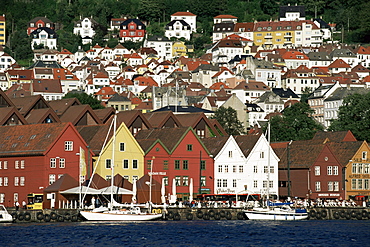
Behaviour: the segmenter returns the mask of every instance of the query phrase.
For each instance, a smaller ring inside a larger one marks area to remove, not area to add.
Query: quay
[[[181,208],[171,207],[165,210],[158,208],[154,208],[152,212],[163,213],[163,220],[175,220],[173,221],[186,220],[188,221],[195,220],[248,220],[243,212],[245,208],[191,208],[185,207]],[[59,209],[29,210],[25,210],[21,209],[17,211],[13,209],[8,209],[8,212],[13,216],[14,222],[72,222],[85,221],[79,213],[79,209]],[[309,216],[308,220],[370,220],[370,209],[363,207],[316,207],[308,209]]]

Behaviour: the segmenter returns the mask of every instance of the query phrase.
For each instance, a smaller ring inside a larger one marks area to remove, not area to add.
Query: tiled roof
[[[33,90],[34,92],[53,93],[62,93],[62,89],[60,80],[58,79],[33,79],[32,82]]]
[[[67,123],[56,123],[54,124],[37,124],[27,125],[5,126],[0,126],[0,157],[15,156],[19,156],[24,155],[28,156],[37,155],[44,155],[45,153],[57,139],[66,128],[71,125]]]
[[[336,60],[329,65],[328,68],[351,68],[351,66],[341,59],[338,59]]]
[[[33,124],[44,123],[47,117],[51,117],[53,122],[56,123],[57,123],[61,122],[59,118],[53,110],[49,108],[44,108],[40,109],[35,109],[31,110],[29,114],[27,115],[26,119],[29,124]]]
[[[0,126],[6,125],[10,118],[16,116],[22,124],[27,124],[27,122],[25,119],[19,112],[15,106],[10,106],[12,107],[0,107]]]
[[[221,136],[216,137],[202,138],[201,140],[210,153],[215,157],[221,150],[222,149],[229,138],[229,136]]]
[[[70,106],[75,105],[81,105],[81,104],[77,98],[65,98],[63,99],[50,101],[48,102],[51,108],[56,112],[58,116],[62,115]]]
[[[328,144],[330,148],[333,152],[338,160],[341,164],[343,166],[347,165],[350,159],[351,160],[364,142],[365,143],[367,142],[358,141],[354,141],[352,142],[329,142]]]
[[[100,124],[98,125],[92,125],[76,126],[76,128],[82,137],[89,146],[95,155],[99,155],[102,148],[107,137],[108,136],[108,140],[112,137],[113,133],[112,131],[108,134],[108,133],[110,126],[109,124]]]
[[[45,107],[49,107],[49,105],[44,99],[41,95],[34,95],[32,96],[16,98],[13,98],[11,99],[14,104],[22,115],[26,115],[36,104],[37,103],[41,101],[45,104]]]
[[[259,139],[261,138],[261,135],[238,135],[234,137],[238,145],[242,151],[245,157],[248,157],[250,153]]]
[[[76,125],[82,119],[85,114],[87,114],[91,117],[88,117],[89,125],[100,124],[101,124],[101,120],[97,117],[92,109],[89,105],[73,105],[75,106],[70,106],[64,113],[64,114],[60,116],[61,121],[64,122],[72,122],[73,125]]]
[[[171,15],[172,16],[195,16],[197,15],[190,13],[192,12],[177,12]]]
[[[239,18],[231,15],[219,15],[213,18],[216,19],[236,19]]]

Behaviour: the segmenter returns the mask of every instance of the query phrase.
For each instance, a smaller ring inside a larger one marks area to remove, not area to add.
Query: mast
[[[266,198],[267,208],[269,208],[269,195],[270,179],[270,150],[271,152],[270,147],[270,120],[268,123],[268,152],[267,156],[268,160],[268,164],[267,181],[267,196]]]
[[[115,150],[116,132],[116,119],[117,115],[115,113],[113,120],[114,121],[113,126],[113,131],[112,148],[112,153],[111,170],[111,185],[110,204],[110,210],[114,209],[113,208],[113,202],[114,200],[113,195],[114,177],[114,173],[115,155]]]

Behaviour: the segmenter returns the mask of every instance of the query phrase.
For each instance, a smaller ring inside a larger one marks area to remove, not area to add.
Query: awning
[[[130,191],[130,190],[115,186],[113,186],[113,192],[112,192],[113,194],[128,195],[134,195],[133,191]],[[100,192],[98,193],[103,194],[111,194],[111,190],[112,186],[108,186],[108,187],[103,188],[99,190]]]
[[[62,194],[85,194],[96,195],[101,194],[101,191],[93,188],[90,188],[86,186],[84,186],[78,187],[80,186],[76,187],[63,191],[59,192]]]

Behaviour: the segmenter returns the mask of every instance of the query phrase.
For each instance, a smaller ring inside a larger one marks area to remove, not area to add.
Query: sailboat
[[[266,207],[254,207],[253,209],[244,211],[244,212],[248,219],[253,220],[302,220],[307,218],[308,216],[306,209],[294,209],[290,207],[290,203],[272,203],[269,198],[269,192],[270,170],[270,154],[271,150],[270,139],[270,121],[268,124],[268,165],[267,184]]]
[[[0,223],[11,222],[13,221],[13,218],[11,214],[9,214],[4,206],[5,205],[0,204]]]
[[[150,213],[150,207],[147,212],[142,212],[140,207],[135,207],[133,206],[128,208],[126,207],[121,207],[124,205],[117,203],[114,199],[113,195],[114,185],[114,160],[116,132],[116,120],[117,116],[115,114],[113,121],[113,129],[114,133],[112,139],[112,154],[111,177],[110,200],[109,207],[103,207],[95,209],[91,211],[80,211],[80,213],[86,220],[91,221],[146,221],[158,219],[162,217],[162,214]],[[151,202],[148,203],[151,205]]]

